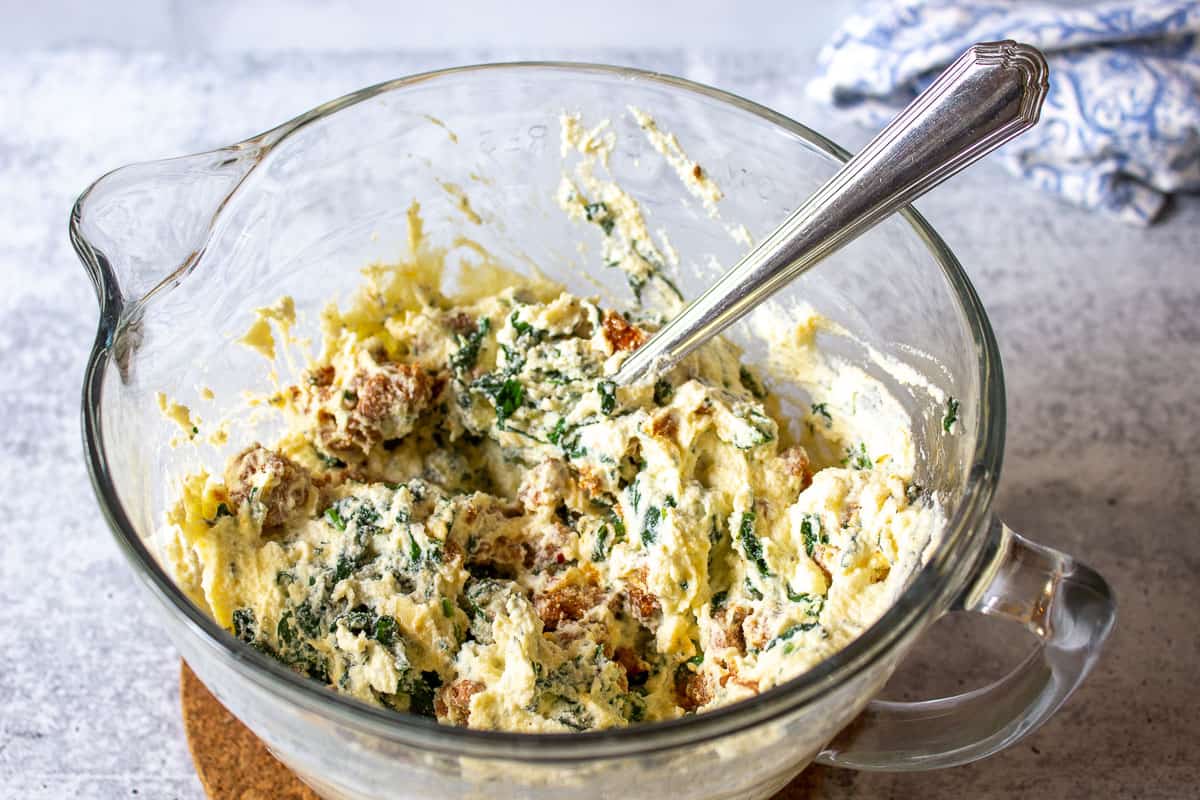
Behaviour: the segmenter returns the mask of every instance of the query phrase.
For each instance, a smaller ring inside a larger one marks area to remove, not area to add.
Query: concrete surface
[[[176,655],[151,622],[140,592],[96,510],[81,456],[78,420],[79,385],[96,318],[91,289],[67,242],[66,218],[74,196],[103,171],[130,161],[179,154],[233,141],[358,86],[431,67],[516,56],[561,55],[654,67],[731,89],[808,122],[852,147],[867,137],[805,101],[801,87],[812,69],[812,44],[784,53],[446,51],[412,55],[153,55],[101,49],[0,55],[0,385],[0,517],[0,660],[0,796],[11,798],[201,798],[179,726]],[[959,798],[1056,797],[1194,798],[1200,779],[1200,694],[1197,687],[1200,616],[1200,201],[1186,200],[1163,225],[1140,231],[1064,206],[985,164],[940,189],[919,206],[964,262],[993,320],[1008,379],[1009,448],[997,507],[1014,527],[1086,560],[1112,581],[1121,602],[1121,621],[1092,680],[1043,728],[1014,748],[982,763],[937,773],[893,775],[824,772],[820,796]],[[1015,660],[1008,630],[956,618],[940,625],[891,691],[914,699],[979,683]]]

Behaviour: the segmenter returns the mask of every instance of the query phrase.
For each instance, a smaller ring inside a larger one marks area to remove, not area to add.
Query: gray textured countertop
[[[1116,586],[1122,616],[1108,650],[1092,678],[1045,727],[1009,751],[969,767],[921,775],[826,774],[828,796],[1193,798],[1200,779],[1200,696],[1195,683],[1200,665],[1200,266],[1200,201],[1183,201],[1163,225],[1140,231],[1065,206],[985,164],[939,189],[919,206],[962,259],[992,318],[1007,372],[1009,429],[1006,464],[997,506],[1014,527],[1088,561]],[[96,318],[92,291],[66,240],[67,213],[76,194],[105,170],[132,161],[180,154],[234,141],[361,85],[437,66],[510,57],[508,52],[458,52],[421,55],[174,57],[78,49],[31,56],[0,55],[0,312],[0,481],[11,488],[0,496],[0,609],[0,796],[15,798],[200,798],[178,719],[177,656],[153,624],[140,592],[96,510],[81,456],[78,421],[79,385]],[[810,105],[802,93],[814,56],[810,46],[785,54],[574,52],[570,56],[653,67],[730,89],[818,127],[853,148],[867,137]],[[954,619],[938,625],[892,691],[913,698],[975,685],[1015,660],[1007,631]]]

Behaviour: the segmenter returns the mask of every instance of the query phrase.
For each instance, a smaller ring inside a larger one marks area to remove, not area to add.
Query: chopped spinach
[[[744,424],[735,431],[732,442],[737,449],[746,450],[760,446],[773,440],[775,424],[772,420],[756,408],[752,408],[745,412],[745,416],[738,416]]]
[[[425,554],[425,560],[427,564],[436,565],[441,563],[443,554],[441,541],[431,540],[428,544]]]
[[[655,506],[650,506],[647,510],[644,519],[641,537],[643,544],[648,545],[656,541],[658,533],[658,527],[661,521],[663,514],[661,510]]]
[[[506,344],[501,344],[500,347],[504,356],[503,375],[517,375],[525,365],[526,357],[519,349],[511,347]]]
[[[322,684],[330,683],[327,664],[324,657],[310,645],[305,644],[300,655],[289,660],[289,665],[305,674],[310,678]]]
[[[515,342],[526,348],[541,342],[547,337],[549,331],[535,327],[530,323],[524,321],[519,318],[519,311],[514,310],[509,318],[511,324],[516,333]],[[524,363],[523,356],[520,363]]]
[[[339,623],[343,624],[347,630],[353,633],[368,632],[373,629],[375,622],[375,616],[364,606],[360,606],[336,617],[330,625],[330,634],[335,634]]]
[[[343,468],[347,466],[345,461],[335,456],[330,455],[318,449],[314,445],[313,450],[316,457],[325,467],[332,469]]]
[[[579,702],[561,698],[563,709],[552,718],[569,728],[576,731],[586,730],[594,724],[591,714],[587,712]]]
[[[335,584],[350,577],[359,566],[358,559],[349,553],[343,553],[338,557],[333,575],[333,580]]]
[[[636,302],[640,305],[642,301],[642,293],[646,283],[646,279],[632,274],[627,274],[627,281],[634,294]]]
[[[802,518],[800,530],[801,538],[806,554],[811,558],[814,554],[816,544],[829,544],[828,534],[823,530],[819,514],[813,513],[805,513]]]
[[[494,399],[496,406],[497,415],[501,420],[505,420],[513,415],[520,406],[523,400],[524,392],[523,386],[515,380],[507,379]]]
[[[554,427],[547,435],[547,441],[558,446],[563,453],[569,458],[579,458],[587,453],[587,449],[580,444],[581,429],[601,421],[595,416],[586,419],[582,422],[575,425],[568,425],[563,417],[559,418]]]
[[[339,531],[345,531],[348,522],[341,516],[337,502],[326,509],[324,516],[329,523]]]
[[[786,595],[791,602],[802,603],[808,604],[807,613],[811,616],[818,617],[823,609],[826,599],[824,596],[800,592],[794,592],[789,585],[785,584]]]
[[[609,536],[609,528],[607,524],[602,524],[598,530],[596,536],[595,544],[591,556],[592,561],[597,563],[605,561],[611,549],[611,544],[608,540]]]
[[[634,511],[638,511],[641,499],[640,482],[640,478],[635,478],[628,488],[630,503]]]
[[[614,382],[610,380],[602,380],[597,385],[597,390],[601,399],[601,411],[606,415],[610,415],[616,407],[616,386]]]
[[[856,470],[865,470],[873,468],[873,463],[867,452],[865,442],[860,442],[858,448],[847,448],[847,455],[843,462]]]
[[[641,722],[645,716],[645,699],[636,693],[631,693],[626,696],[628,700],[628,711],[627,716],[630,722]]]
[[[665,405],[671,401],[674,393],[674,387],[666,378],[660,378],[654,383],[653,398],[655,403],[660,406]]]
[[[780,644],[786,642],[794,637],[798,634],[804,632],[820,627],[820,622],[810,622],[806,623],[799,623],[791,625],[779,635],[769,641],[763,650],[768,651]],[[790,652],[789,649],[784,652]]]
[[[566,417],[559,417],[554,427],[547,437],[551,444],[558,445],[562,439],[567,430]]]
[[[623,521],[616,509],[610,509],[608,515],[609,522],[613,527],[615,533],[613,543],[624,541],[626,534],[626,529]]]
[[[600,226],[606,235],[610,235],[615,225],[615,221],[606,203],[602,201],[592,203],[588,203],[584,207],[585,214],[587,221],[596,223]]]
[[[490,329],[490,319],[482,316],[477,323],[476,329],[466,336],[456,335],[458,348],[450,358],[450,364],[453,369],[458,372],[469,370],[476,365],[483,341]]]
[[[398,626],[394,617],[387,615],[382,615],[375,621],[374,630],[374,638],[384,646],[389,647],[395,642]]]
[[[296,635],[295,630],[291,627],[290,622],[293,613],[289,610],[282,613],[277,624],[277,638],[286,645],[293,645],[296,641]]]
[[[358,507],[355,514],[355,521],[357,526],[361,529],[372,529],[371,533],[379,533],[377,523],[380,517],[378,510],[370,502],[364,501]]]
[[[578,429],[573,429],[571,432],[561,439],[559,445],[564,454],[570,459],[579,458],[587,454],[587,448],[580,443],[581,434]]]
[[[757,399],[762,400],[767,397],[767,390],[749,368],[743,365],[739,370],[739,375],[742,385]]]
[[[249,608],[238,608],[233,611],[232,616],[234,634],[238,639],[251,644],[258,636],[258,625],[254,611]]]
[[[368,501],[352,497],[346,497],[336,501],[324,512],[326,521],[339,531],[345,531],[352,522],[355,527],[355,541],[360,545],[364,545],[370,536],[381,532],[381,528],[377,525],[380,515],[374,506]]]
[[[430,717],[435,717],[434,700],[436,689],[440,687],[442,683],[439,673],[432,671],[424,671],[417,677],[410,680],[407,685],[403,687],[410,699],[409,712],[423,716]]]
[[[293,618],[291,610],[286,610],[281,616],[276,629],[279,644],[278,651],[274,653],[282,662],[301,673],[321,682],[328,683],[329,679],[325,658],[307,641],[300,638],[291,623]]]
[[[493,403],[497,417],[497,426],[502,430],[506,429],[506,422],[520,407],[524,399],[524,387],[520,382],[512,378],[503,379],[493,374],[482,376],[472,385],[487,396]]]
[[[947,400],[947,407],[945,415],[942,421],[943,428],[946,433],[951,432],[958,419],[959,401],[952,397]]]
[[[510,317],[510,323],[517,332],[518,336],[524,335],[536,330],[532,325],[519,319],[519,312],[514,310]]]
[[[823,402],[819,403],[815,403],[811,405],[811,411],[814,415],[818,415],[824,418],[826,427],[831,427],[832,423],[832,418],[830,413],[827,408],[827,403]]]
[[[320,635],[321,627],[321,617],[320,613],[313,609],[311,605],[305,603],[295,607],[295,619],[302,632],[310,638],[315,638]]]
[[[771,576],[770,570],[764,555],[760,538],[756,534],[755,530],[756,514],[752,511],[742,513],[739,528],[739,540],[746,557],[753,561],[763,576]]]
[[[558,369],[546,369],[540,366],[535,368],[535,373],[536,377],[550,384],[559,386],[566,385],[572,381]]]
[[[624,452],[617,463],[618,473],[618,487],[624,488],[637,481],[639,473],[643,471],[647,463],[641,456],[641,447],[638,441],[634,440],[631,447]]]

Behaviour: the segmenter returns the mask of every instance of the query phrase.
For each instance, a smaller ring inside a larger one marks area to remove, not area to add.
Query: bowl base
[[[213,696],[182,659],[180,665],[180,691],[182,718],[189,749],[201,783],[209,800],[243,800],[260,797],[275,800],[322,800],[319,796],[271,754],[266,746]],[[817,800],[824,796],[821,790],[827,768],[812,765],[770,799],[772,800]]]

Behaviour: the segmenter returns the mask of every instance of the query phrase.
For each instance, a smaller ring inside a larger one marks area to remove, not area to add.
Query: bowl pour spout
[[[134,164],[109,172],[90,186],[77,200],[70,216],[69,231],[73,246],[93,280],[101,310],[101,325],[114,324],[157,288],[183,275],[203,251],[215,218],[234,189],[261,157],[263,147],[245,143],[222,149],[172,159]]]

